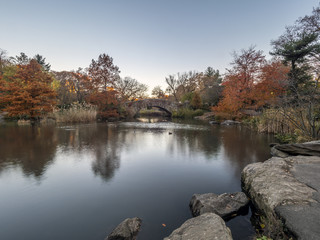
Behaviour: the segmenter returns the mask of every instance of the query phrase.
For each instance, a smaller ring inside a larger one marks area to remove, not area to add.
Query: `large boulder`
[[[314,156],[320,156],[320,141],[316,141],[312,142],[299,144],[288,144],[278,145],[274,146],[275,149],[282,152],[287,154],[297,156],[295,155]]]
[[[206,213],[202,215],[188,220],[184,223],[177,229],[172,232],[170,236],[164,239],[165,240],[215,240],[213,239],[222,240],[231,240],[232,238],[231,232],[229,228],[225,224],[222,218],[217,215],[213,213]]]
[[[218,215],[224,219],[230,218],[231,216],[235,214],[243,208],[248,205],[249,201],[245,193],[241,192],[235,193],[226,193],[219,195],[213,193],[199,194],[194,194],[192,197],[189,205],[191,209],[193,216],[198,216],[209,212],[214,213]]]
[[[320,233],[318,229],[320,206],[320,177],[319,173],[320,169],[320,157],[312,156],[289,156],[285,158],[274,157],[262,163],[255,163],[247,165],[242,172],[242,178],[243,188],[248,194],[254,204],[266,217],[266,224],[279,225],[273,229],[281,229],[290,235],[297,239],[320,239]]]
[[[128,218],[126,219],[117,226],[108,236],[105,240],[135,240],[140,229],[142,220],[140,218],[136,217],[134,218]]]

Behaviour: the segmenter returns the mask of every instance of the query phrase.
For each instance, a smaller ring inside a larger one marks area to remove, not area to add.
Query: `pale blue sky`
[[[96,59],[100,53],[105,53],[110,55],[121,70],[121,76],[130,76],[148,85],[150,90],[157,85],[165,86],[165,77],[171,74],[192,70],[203,71],[208,65],[223,72],[232,60],[231,53],[253,45],[258,49],[262,49],[267,56],[271,49],[270,41],[283,33],[286,25],[291,25],[300,17],[312,13],[312,8],[318,6],[319,1],[311,0],[162,0],[155,1],[149,0],[57,0],[51,1],[27,0],[0,0],[1,22],[0,48],[7,50],[9,56],[14,56],[24,51],[28,56],[33,56],[38,53],[44,56],[51,65],[53,70],[72,70],[81,67],[88,67],[92,58]]]

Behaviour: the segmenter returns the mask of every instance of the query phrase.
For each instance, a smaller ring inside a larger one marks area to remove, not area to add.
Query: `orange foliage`
[[[288,82],[288,78],[287,78],[290,68],[284,65],[279,61],[274,61],[262,67],[261,71],[260,80],[255,86],[252,92],[252,98],[255,102],[254,107],[257,108],[261,107],[265,105],[274,103],[278,96],[283,95],[287,86]]]
[[[109,91],[97,92],[91,93],[89,97],[88,96],[88,101],[92,104],[97,106],[98,108],[98,117],[102,119],[106,119],[111,117],[115,117],[115,118],[119,117],[118,110],[119,101],[116,97],[117,93],[116,91],[111,90]]]
[[[50,74],[42,70],[42,66],[38,64],[36,60],[31,60],[29,64],[25,65],[19,65],[17,70],[13,77],[6,81],[2,79],[0,81],[0,101],[4,106],[3,110],[8,112],[10,116],[27,116],[33,119],[40,117],[43,114],[52,111],[56,96],[55,92],[50,86],[53,80]]]
[[[219,112],[223,112],[234,115],[238,115],[240,110],[247,108],[252,108],[257,109],[268,104],[272,104],[277,98],[279,96],[284,93],[287,83],[287,75],[290,69],[278,61],[272,61],[274,62],[263,64],[256,72],[253,78],[248,80],[248,78],[245,72],[231,73],[226,76],[226,80],[223,84],[224,88],[222,95],[223,97],[217,106],[212,108],[213,111]]]

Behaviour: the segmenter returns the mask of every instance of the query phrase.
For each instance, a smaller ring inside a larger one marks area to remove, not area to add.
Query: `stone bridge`
[[[180,107],[179,104],[168,100],[162,99],[142,99],[144,100],[140,100],[132,102],[127,102],[125,103],[126,109],[129,114],[130,115],[134,117],[135,116],[139,113],[140,110],[145,108],[150,109],[153,107],[157,108],[165,112],[169,115],[171,116],[173,111],[175,111]]]

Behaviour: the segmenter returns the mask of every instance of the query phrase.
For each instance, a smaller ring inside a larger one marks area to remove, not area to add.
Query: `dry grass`
[[[70,108],[64,109],[55,109],[52,116],[56,121],[58,123],[85,123],[92,122],[96,121],[97,114],[97,110],[96,107],[88,104],[85,104],[73,103]]]

